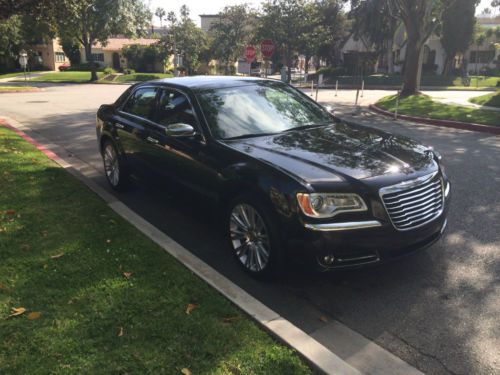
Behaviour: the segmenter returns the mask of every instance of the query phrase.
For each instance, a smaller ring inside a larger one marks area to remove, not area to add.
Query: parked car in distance
[[[97,114],[97,137],[107,179],[112,187],[119,190],[126,188],[129,173],[146,170],[154,174],[157,180],[176,181],[207,199],[214,200],[223,212],[225,233],[229,247],[239,264],[250,274],[257,277],[270,277],[291,258],[305,260],[325,270],[363,266],[390,260],[426,247],[439,239],[446,225],[446,216],[450,194],[450,184],[444,172],[437,152],[412,140],[375,129],[343,122],[297,89],[279,81],[257,78],[203,76],[167,79],[141,83],[131,87],[113,104],[101,106]]]
[[[62,71],[66,71],[70,69],[72,67],[69,64],[65,63],[61,65],[60,65],[58,69],[62,72]]]

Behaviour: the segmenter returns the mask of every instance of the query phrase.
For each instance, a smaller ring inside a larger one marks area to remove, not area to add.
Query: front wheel
[[[268,278],[276,276],[278,270],[281,265],[281,245],[278,234],[271,218],[269,210],[259,203],[251,199],[237,199],[231,206],[228,215],[227,229],[229,233],[229,240],[231,248],[235,257],[244,270],[252,276],[258,278]]]

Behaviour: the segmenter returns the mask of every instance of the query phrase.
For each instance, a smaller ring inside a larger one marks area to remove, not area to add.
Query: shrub
[[[122,70],[124,71],[123,72],[125,75],[134,74],[136,73],[134,69],[126,68]]]
[[[113,68],[109,67],[106,67],[103,71],[105,75],[108,75],[116,73],[116,72]]]
[[[319,69],[318,68],[317,75],[322,74],[326,77],[334,77],[346,75],[346,71],[345,68],[341,67],[323,67]]]

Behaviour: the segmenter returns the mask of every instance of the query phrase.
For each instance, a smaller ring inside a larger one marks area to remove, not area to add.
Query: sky
[[[263,0],[144,0],[150,7],[153,12],[158,7],[162,7],[168,12],[173,10],[177,12],[182,5],[186,4],[189,8],[191,12],[191,18],[200,26],[200,21],[199,14],[216,14],[224,8],[224,6],[242,4],[246,3],[255,8],[259,7]],[[489,7],[491,0],[481,0],[480,4],[476,10],[476,14],[481,13],[484,8]],[[155,17],[155,24],[159,24],[159,20]]]

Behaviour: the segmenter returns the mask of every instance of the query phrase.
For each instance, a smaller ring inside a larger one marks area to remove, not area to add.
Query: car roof
[[[191,76],[189,77],[184,77],[168,78],[151,81],[148,83],[165,84],[174,85],[178,87],[182,87],[195,90],[200,89],[209,89],[238,86],[249,85],[259,82],[264,82],[268,81],[273,82],[280,82],[282,81],[253,77],[225,76]]]

